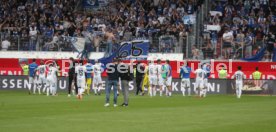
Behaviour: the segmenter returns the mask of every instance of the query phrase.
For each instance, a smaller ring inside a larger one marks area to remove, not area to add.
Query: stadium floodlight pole
[[[220,56],[223,57],[222,48],[223,50],[223,41],[221,37],[220,51],[222,52],[220,52]]]
[[[188,39],[189,39],[188,35],[189,33],[187,31],[186,36],[186,58],[190,57],[188,55]]]
[[[241,54],[242,54],[241,58],[244,58],[244,46],[242,44],[242,49]]]
[[[20,39],[18,35],[17,37],[17,41],[18,51],[20,51],[20,50],[19,47],[20,49],[19,42],[20,44]],[[1,42],[2,42],[2,41],[1,40]]]

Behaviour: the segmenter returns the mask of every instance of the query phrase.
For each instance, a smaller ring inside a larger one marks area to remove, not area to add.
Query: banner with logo
[[[34,86],[30,84],[28,80],[28,76],[0,76],[0,90],[20,90],[20,89],[28,91],[28,87],[32,87]],[[211,79],[208,85],[208,93],[211,94],[226,94],[227,92],[227,80],[225,80]],[[69,81],[67,77],[59,77],[58,80],[58,91],[68,91]],[[181,86],[181,80],[179,79],[173,79],[172,84],[172,89],[174,93],[182,93]],[[129,90],[133,92],[136,90],[135,86],[136,86],[135,82],[131,81],[129,83]],[[194,79],[191,79],[191,83],[192,93],[195,94],[197,93],[197,89],[195,89]],[[107,82],[107,78],[103,78],[103,87],[101,90],[103,93]],[[146,89],[145,87],[145,91],[148,91],[147,87]],[[93,90],[94,89],[91,89],[91,93]],[[121,87],[118,88],[121,89]]]
[[[134,41],[122,42],[120,45],[120,46],[117,51],[110,55],[110,56],[99,59],[99,63],[100,62],[105,65],[108,63],[113,62],[111,61],[115,58],[119,58],[123,60],[147,60],[148,55],[149,51],[149,40],[132,40]]]
[[[27,91],[29,87],[33,87],[33,85],[29,83],[28,76],[0,76],[0,90],[5,90],[3,89],[11,90],[9,89],[14,90],[12,89],[17,90],[21,90],[19,89],[25,90]],[[67,90],[69,85],[68,86],[69,82],[67,77],[58,77],[58,89],[59,91],[63,90]]]
[[[83,0],[83,4],[84,8],[98,8],[99,6],[99,0]]]
[[[211,69],[210,78],[218,78],[218,72],[221,68],[221,65],[225,67],[227,71],[227,78],[230,79],[233,75],[236,70],[237,72],[237,66],[241,66],[244,73],[247,79],[252,79],[252,74],[257,66],[262,74],[261,79],[266,80],[276,80],[276,62],[255,62],[233,61],[232,60],[226,61],[222,61],[212,60],[211,62],[210,60]],[[11,59],[0,59],[0,75],[23,75],[23,71],[21,65],[20,67],[19,59],[13,59],[9,58]],[[60,67],[61,74],[62,76],[66,76],[68,71],[69,60],[68,59],[37,59],[35,63],[39,64],[41,60],[44,60],[44,62],[49,62],[56,61],[57,63]],[[172,74],[173,78],[177,78],[179,77],[180,67],[182,66],[183,62],[184,61],[170,61],[170,64],[172,68]],[[110,56],[106,58],[99,59],[101,63],[106,64],[110,62],[116,57],[117,53],[115,53]],[[193,72],[194,71],[198,68],[200,61],[194,61],[192,60],[187,62],[192,69]],[[155,56],[151,56],[147,59],[152,60],[156,60],[161,58],[162,60],[162,56],[157,55]],[[195,78],[195,74],[192,72],[191,74],[191,78]],[[32,59],[28,59],[28,64],[32,63]],[[164,53],[163,56],[169,56],[169,53],[168,55]],[[147,61],[143,61],[143,63],[147,63]],[[166,60],[164,59],[163,59],[162,63]],[[42,52],[41,55],[45,55]],[[107,74],[103,74],[104,77]],[[176,57],[178,56],[174,56],[172,57]]]
[[[124,60],[132,60],[130,59],[139,60],[146,60],[148,56],[149,48],[149,40],[135,40],[127,42],[122,42],[121,45],[116,54],[118,54],[115,56]]]
[[[269,80],[244,80],[243,82],[243,86],[242,90],[243,94],[265,94],[263,95],[268,94],[273,94],[273,90],[275,85],[275,81]],[[232,93],[235,93],[235,81],[233,80],[231,81]]]
[[[182,19],[184,23],[185,24],[190,25],[191,24],[195,24],[196,20],[196,16],[194,15],[185,15],[185,17],[184,15]]]
[[[82,52],[84,50],[85,44],[85,38],[79,37],[71,37],[70,40],[73,46],[78,52]]]
[[[107,5],[108,3],[108,1],[106,0],[83,0],[83,7],[87,9],[98,9],[99,7],[103,7]]]
[[[268,95],[272,95],[272,94],[276,95],[276,87],[272,87],[276,85],[276,81],[274,80],[245,80],[244,83],[243,90],[243,94],[255,94]],[[30,84],[28,80],[28,76],[0,76],[0,90],[28,90],[28,87],[32,87],[34,86]],[[235,92],[235,81],[233,80],[219,79],[209,79],[208,82],[208,86],[207,88],[208,94],[234,94]],[[66,77],[59,77],[58,80],[58,91],[62,91],[66,92],[68,90],[69,82],[68,78]],[[181,83],[181,79],[173,79],[172,82],[172,89],[173,93],[178,94],[182,94]],[[192,94],[197,94],[198,92],[196,88],[195,87],[195,79],[191,79],[190,83]],[[129,90],[134,93],[136,89],[136,85],[135,81],[130,81],[129,84]],[[103,79],[103,86],[101,90],[103,92],[105,91],[106,83],[107,83],[107,79],[105,76]],[[148,88],[145,88],[146,93],[148,90]],[[91,93],[93,91],[92,87],[91,89]],[[121,90],[121,88],[119,85],[119,89]],[[156,90],[159,91],[159,89]]]

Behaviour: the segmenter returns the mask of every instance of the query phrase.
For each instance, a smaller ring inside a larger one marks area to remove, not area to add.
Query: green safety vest
[[[222,79],[226,79],[227,75],[227,71],[223,69],[219,71],[219,78]]]
[[[29,66],[28,65],[24,65],[23,68],[23,75],[28,75],[29,71]]]
[[[258,71],[256,71],[252,73],[253,77],[253,79],[257,79],[257,80],[261,79],[261,77],[262,73]]]

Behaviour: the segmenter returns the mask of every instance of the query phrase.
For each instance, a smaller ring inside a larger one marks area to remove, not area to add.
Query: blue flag
[[[243,58],[242,60],[254,62],[259,61],[261,61],[264,56],[266,49],[266,47],[265,47],[261,49],[256,55],[249,58]]]
[[[149,40],[133,40],[135,41],[124,42],[123,41],[118,49],[118,50],[113,53],[108,57],[106,57],[99,59],[99,63],[100,62],[105,65],[108,63],[113,62],[111,61],[115,58],[119,58],[123,60],[133,60],[131,59],[138,60],[146,60],[148,56],[149,46]]]

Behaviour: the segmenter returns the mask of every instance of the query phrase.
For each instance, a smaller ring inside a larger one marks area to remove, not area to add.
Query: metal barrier
[[[6,34],[2,32],[0,35],[1,42],[6,39],[12,44],[9,46],[8,50],[13,51],[72,51],[75,49],[74,48],[71,41],[67,38],[62,36],[58,37],[58,41],[54,43],[51,42],[53,38],[49,38],[41,35],[35,36],[37,37],[21,36],[15,35],[11,36]],[[184,36],[179,37],[171,35],[154,35],[147,38],[145,39],[149,39],[151,43],[150,46],[150,52],[155,53],[181,53],[185,52],[185,54],[187,53],[186,49],[186,37]],[[93,48],[92,52],[103,52],[107,50],[107,46],[106,44],[107,42],[102,39],[101,40],[98,45],[98,48],[94,47],[94,43],[92,46]],[[121,40],[117,42],[119,43],[124,40]]]

